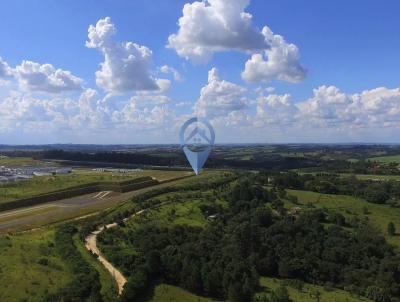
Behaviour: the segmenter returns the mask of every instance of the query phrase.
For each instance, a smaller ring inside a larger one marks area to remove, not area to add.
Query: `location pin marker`
[[[180,132],[180,140],[181,146],[192,168],[197,176],[200,172],[210,153],[215,140],[215,133],[213,128],[210,123],[206,119],[194,117],[185,122],[182,126]]]

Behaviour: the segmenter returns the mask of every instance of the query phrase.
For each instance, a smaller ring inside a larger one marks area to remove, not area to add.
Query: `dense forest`
[[[102,245],[113,245],[119,240],[123,240],[125,248],[130,248],[139,252],[136,256],[120,257],[109,250],[107,255],[129,278],[122,297],[122,301],[131,301],[140,296],[154,283],[163,282],[179,286],[197,294],[232,301],[252,301],[259,287],[259,276],[267,276],[292,279],[298,282],[305,282],[344,289],[358,295],[368,297],[374,301],[387,302],[399,301],[400,293],[400,259],[393,247],[387,244],[381,233],[367,222],[360,222],[350,228],[329,211],[312,209],[293,216],[288,214],[275,190],[264,188],[265,174],[255,174],[241,177],[232,183],[224,183],[214,189],[214,195],[228,203],[226,208],[211,204],[202,208],[204,215],[216,214],[217,218],[204,228],[181,225],[162,226],[149,222],[140,224],[140,227],[121,231],[110,229],[100,234],[99,241]],[[284,298],[278,299],[272,295],[273,301],[289,301],[284,289],[279,289],[275,295]],[[257,301],[269,301],[270,297],[260,297]]]

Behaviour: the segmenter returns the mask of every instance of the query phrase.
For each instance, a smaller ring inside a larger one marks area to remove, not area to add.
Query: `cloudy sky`
[[[137,0],[133,1],[89,0],[85,1],[71,0],[5,0],[0,2],[0,144],[83,143],[177,143],[180,125],[191,116],[207,117],[216,129],[216,142],[251,142],[272,143],[295,142],[400,142],[400,34],[399,1],[357,0],[350,1],[240,0]]]

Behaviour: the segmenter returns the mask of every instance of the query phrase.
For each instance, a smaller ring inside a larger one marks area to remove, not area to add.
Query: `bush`
[[[387,229],[388,235],[393,236],[396,234],[396,230],[395,226],[393,222],[389,222],[388,225]]]
[[[41,258],[38,260],[38,264],[45,266],[47,266],[49,262],[47,258]]]

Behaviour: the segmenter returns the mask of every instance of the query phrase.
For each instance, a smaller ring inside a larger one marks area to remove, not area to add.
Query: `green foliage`
[[[310,209],[320,208],[329,213],[328,217],[334,212],[342,214],[345,218],[347,227],[352,226],[356,227],[361,223],[365,222],[367,217],[369,222],[379,228],[382,234],[387,235],[387,229],[388,223],[397,221],[400,214],[400,209],[392,207],[388,205],[378,204],[368,204],[365,200],[351,196],[320,194],[308,191],[292,190],[288,190],[289,193],[298,197],[299,205],[302,209],[302,211],[307,211]],[[386,240],[391,244],[400,247],[400,236],[387,236]],[[367,204],[369,215],[365,217],[364,209]]]
[[[301,290],[297,289],[293,283],[296,279],[280,279],[268,277],[261,277],[260,282],[262,291],[256,294],[255,301],[259,297],[265,297],[265,301],[269,301],[272,293],[276,291],[278,287],[284,286],[286,287],[290,297],[293,301],[300,302],[316,302],[317,300],[316,294],[319,293],[320,302],[372,302],[372,301],[366,298],[351,294],[352,293],[333,287],[328,283],[322,286],[323,285],[312,284],[303,282]]]
[[[288,291],[286,287],[282,285],[281,285],[273,291],[269,297],[265,295],[260,296],[256,298],[254,302],[296,302],[291,299],[290,299]]]
[[[376,286],[369,286],[366,291],[366,296],[375,302],[384,302],[389,301],[391,300],[390,295],[387,290],[380,288]]]
[[[384,291],[391,297],[398,297],[400,292],[398,283],[399,267],[391,264],[400,260],[393,249],[376,229],[364,223],[360,223],[350,232],[341,226],[347,226],[343,214],[319,209],[301,212],[296,219],[286,216],[285,210],[273,215],[269,207],[280,200],[276,194],[257,184],[258,179],[253,176],[243,177],[231,185],[222,184],[219,190],[223,190],[229,204],[229,208],[221,208],[218,217],[207,225],[201,228],[184,225],[173,225],[163,226],[144,219],[141,223],[128,231],[106,230],[99,238],[105,244],[120,240],[125,249],[133,249],[139,252],[133,257],[114,257],[112,247],[105,249],[107,256],[127,273],[132,274],[125,294],[135,298],[156,281],[160,279],[167,283],[179,286],[196,294],[234,301],[251,301],[258,287],[259,274],[295,279],[310,283],[328,284],[332,287],[348,287],[351,291],[364,296],[369,286],[375,286]],[[284,289],[280,289],[272,298],[276,301],[286,301],[288,296]],[[158,251],[152,257],[152,261],[146,258],[146,253]],[[318,300],[320,294],[316,291],[313,295]],[[335,224],[326,226],[327,221]]]
[[[389,198],[390,197],[389,193],[385,190],[384,186],[378,185],[370,185],[364,190],[364,194],[363,194],[366,200],[371,202],[374,203],[382,204],[386,202]]]
[[[0,301],[11,302],[26,301],[39,302],[43,302],[45,295],[56,292],[72,280],[72,273],[69,269],[67,264],[60,258],[54,245],[54,232],[51,228],[24,233],[5,235],[0,235]]]
[[[396,230],[395,226],[393,222],[390,222],[388,223],[387,232],[389,236],[394,236],[396,234]]]
[[[292,301],[289,297],[288,291],[286,287],[282,286],[281,286],[277,288],[272,295],[271,300],[271,302],[292,302]]]
[[[74,226],[67,224],[59,227],[56,232],[55,237],[55,245],[60,256],[64,261],[68,262],[69,265],[74,274],[74,279],[57,293],[48,295],[44,300],[47,301],[66,301],[64,302],[73,301],[84,301],[87,299],[91,301],[97,301],[101,302],[102,298],[100,292],[101,285],[100,284],[98,272],[95,270],[84,260],[74,244],[73,236],[77,231]]]
[[[47,258],[40,258],[38,261],[39,264],[45,266],[47,266],[49,262]]]
[[[396,198],[400,197],[400,184],[396,182],[391,182],[383,181],[378,183],[369,179],[363,180],[352,177],[342,177],[338,174],[299,174],[292,172],[282,172],[280,173],[274,173],[269,177],[273,177],[274,181],[273,183],[276,188],[278,188],[278,192],[283,188],[298,189],[312,191],[327,194],[340,194],[353,196],[363,198],[372,203],[383,204],[388,202],[390,198]],[[293,197],[288,197],[288,200],[293,199]],[[291,202],[295,203],[298,201],[294,200]]]
[[[146,269],[140,267],[135,270],[129,278],[127,284],[125,285],[123,293],[121,297],[121,301],[128,302],[132,301],[139,296],[145,292],[147,287],[148,287],[149,277],[148,273]]]
[[[164,284],[159,284],[154,288],[154,292],[152,298],[147,302],[159,302],[174,301],[179,302],[177,301],[192,302],[213,302],[216,300],[206,297],[202,297],[191,293],[181,288],[172,285]]]

